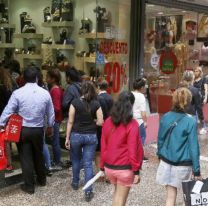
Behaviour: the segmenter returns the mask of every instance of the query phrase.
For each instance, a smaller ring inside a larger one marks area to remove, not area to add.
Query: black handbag
[[[185,203],[186,206],[207,206],[208,204],[208,179],[205,179],[201,181],[204,183],[201,190],[200,194],[196,194],[192,192],[193,189],[196,183],[196,181],[194,180],[182,182],[183,195]]]

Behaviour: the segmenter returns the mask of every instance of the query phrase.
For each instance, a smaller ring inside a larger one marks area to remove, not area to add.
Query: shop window
[[[182,75],[185,70],[193,70],[196,66],[203,65],[203,71],[206,76],[208,73],[207,61],[208,55],[207,51],[208,47],[207,40],[207,27],[206,20],[208,19],[206,15],[184,10],[174,8],[158,6],[159,5],[146,4],[145,36],[144,42],[144,52],[145,56],[144,61],[144,73],[147,77],[149,82],[150,88],[152,111],[155,112],[159,112],[163,113],[171,109],[171,104],[162,104],[161,101],[171,101],[171,97],[173,92],[178,86],[181,80]],[[168,108],[164,108],[164,105],[169,105]]]
[[[73,1],[59,0],[38,0],[34,5],[32,0],[9,0],[3,0],[9,4],[4,6],[8,9],[8,15],[6,25],[0,24],[4,31],[8,27],[14,29],[9,37],[6,33],[6,38],[10,38],[10,42],[2,38],[2,43],[9,43],[3,47],[10,47],[15,59],[19,61],[22,69],[32,62],[43,69],[44,74],[53,64],[57,64],[62,72],[70,65],[73,65],[80,70],[86,73],[91,81],[97,81],[101,79],[107,79],[110,84],[109,92],[113,94],[117,94],[122,90],[128,88],[129,65],[130,9],[131,4],[130,1],[118,0],[111,0],[107,1],[101,0],[77,0]],[[0,57],[4,58],[4,52],[2,52]],[[63,80],[63,87],[67,86]],[[5,18],[1,17],[2,22]]]

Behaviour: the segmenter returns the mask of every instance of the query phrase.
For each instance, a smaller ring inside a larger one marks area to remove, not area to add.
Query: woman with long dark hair
[[[69,112],[69,118],[67,126],[66,140],[65,144],[66,148],[71,150],[70,157],[71,156],[73,177],[71,185],[74,190],[76,190],[79,188],[80,172],[80,168],[82,162],[85,174],[85,183],[89,181],[93,176],[93,161],[95,154],[97,143],[98,142],[96,133],[97,131],[97,126],[101,126],[103,122],[103,117],[102,110],[99,103],[96,99],[97,97],[96,90],[92,82],[87,81],[82,83],[81,90],[81,97],[73,100],[70,107]],[[88,203],[93,197],[92,187],[90,187],[85,190],[85,199]]]
[[[133,119],[133,106],[135,99],[133,94],[125,91],[120,94],[118,100],[114,105],[112,109],[112,113],[110,117],[106,120],[103,126],[102,132],[101,145],[101,170],[104,170],[106,174],[111,182],[115,187],[113,199],[113,206],[125,206],[129,192],[131,187],[133,183],[135,184],[139,183],[140,179],[139,172],[141,168],[143,160],[143,148],[140,136],[139,137],[138,122]]]

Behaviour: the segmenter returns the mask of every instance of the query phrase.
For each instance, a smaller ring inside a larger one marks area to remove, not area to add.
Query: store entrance
[[[146,13],[144,41],[144,73],[147,78],[149,83],[150,92],[151,112],[165,113],[171,109],[172,101],[172,93],[178,86],[181,80],[182,75],[185,70],[191,70],[202,64],[204,76],[208,74],[208,52],[206,52],[208,49],[207,45],[208,35],[208,24],[204,22],[208,19],[207,15],[181,9],[150,4],[146,4]]]

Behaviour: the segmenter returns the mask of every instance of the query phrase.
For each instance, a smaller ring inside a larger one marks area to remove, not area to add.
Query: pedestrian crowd
[[[62,170],[63,166],[60,139],[60,126],[64,119],[67,118],[67,125],[65,143],[65,148],[69,150],[69,158],[72,165],[72,173],[71,186],[74,190],[78,190],[80,186],[80,170],[84,169],[85,184],[94,177],[93,160],[95,164],[96,172],[102,171],[106,179],[114,185],[113,206],[125,206],[131,186],[140,182],[140,172],[143,162],[148,161],[143,149],[146,138],[146,128],[152,126],[147,124],[147,112],[146,79],[140,76],[133,82],[133,92],[122,91],[115,101],[107,91],[109,86],[107,81],[103,80],[95,83],[82,78],[81,74],[76,68],[72,67],[66,70],[65,75],[68,86],[64,91],[61,85],[61,72],[55,67],[48,70],[45,83],[40,69],[34,65],[28,66],[21,74],[19,65],[17,61],[13,61],[9,64],[0,63],[0,129],[4,129],[11,115],[16,113],[23,117],[21,136],[17,146],[20,159],[24,183],[20,186],[23,191],[30,194],[34,194],[36,185],[46,186],[46,176],[51,174],[56,170]],[[207,102],[208,88],[208,82],[203,76],[201,67],[197,67],[194,71],[185,71],[179,87],[173,94],[173,105],[172,110],[161,117],[158,135],[158,149],[157,154],[160,161],[156,177],[158,183],[166,187],[166,206],[174,206],[176,202],[177,191],[181,186],[183,181],[193,178],[197,180],[201,180],[199,155],[200,151],[197,132],[198,122],[202,123],[200,134],[206,133],[205,123],[202,108]],[[88,203],[94,196],[92,184],[85,191],[85,199]],[[48,136],[51,140],[52,157],[46,143]],[[8,169],[12,169],[11,159],[8,163]],[[10,150],[10,144],[6,150]]]

